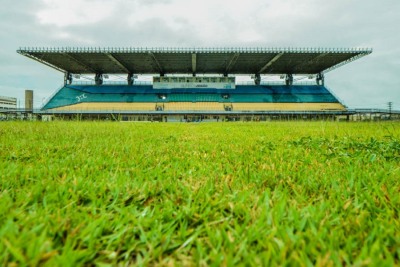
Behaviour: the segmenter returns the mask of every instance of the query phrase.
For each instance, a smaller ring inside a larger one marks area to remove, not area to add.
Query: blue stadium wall
[[[42,110],[54,111],[61,110],[81,110],[84,103],[88,104],[93,103],[107,103],[109,108],[118,109],[121,103],[145,103],[150,104],[150,110],[155,110],[158,105],[172,103],[204,103],[204,110],[207,110],[207,103],[219,103],[225,105],[231,105],[235,111],[235,106],[248,110],[265,109],[266,111],[272,106],[267,104],[275,104],[274,109],[281,107],[287,110],[293,109],[300,110],[304,107],[307,111],[311,109],[304,104],[321,104],[319,105],[314,105],[316,110],[326,109],[331,110],[345,110],[345,108],[333,94],[325,86],[311,85],[295,85],[291,86],[265,85],[254,86],[244,85],[237,85],[235,89],[212,89],[206,88],[168,89],[155,89],[150,85],[138,85],[134,86],[122,85],[76,85],[72,84],[63,86],[43,107]],[[131,107],[134,112],[135,107],[134,105]],[[293,104],[288,106],[284,104]],[[98,104],[95,108],[99,108]]]

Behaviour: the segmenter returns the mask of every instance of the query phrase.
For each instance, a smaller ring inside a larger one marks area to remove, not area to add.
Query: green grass
[[[184,124],[143,123],[60,122],[44,123],[0,122],[0,266],[64,265],[68,266],[91,265],[104,266],[122,264],[161,265],[288,265],[292,266],[373,265],[391,266],[400,264],[400,124],[382,123],[333,123],[321,122]]]

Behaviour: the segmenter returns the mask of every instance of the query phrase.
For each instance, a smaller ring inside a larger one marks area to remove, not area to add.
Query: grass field
[[[278,265],[303,266],[374,265],[387,266],[400,265],[400,124],[384,123],[343,123],[309,122],[176,124],[152,123],[57,122],[48,123],[31,122],[0,122],[0,266],[40,265],[58,266],[137,264],[146,265]]]

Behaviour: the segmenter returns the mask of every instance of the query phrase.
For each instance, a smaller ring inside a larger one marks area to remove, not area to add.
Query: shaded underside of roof
[[[107,74],[202,74],[314,74],[327,72],[371,53],[372,49],[351,48],[347,49],[307,48],[289,48],[285,49],[275,48],[232,48],[228,49],[218,48],[203,48],[199,49],[181,48],[158,48],[152,49],[142,48],[20,48],[17,52],[60,71],[78,74],[92,74],[96,73]]]

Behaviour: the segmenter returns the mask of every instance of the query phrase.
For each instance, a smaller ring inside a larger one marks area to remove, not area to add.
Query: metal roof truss
[[[17,52],[28,57],[62,72],[78,74],[91,74],[95,73],[106,74],[133,74],[195,74],[247,74],[251,75],[278,74],[312,74],[325,73],[371,53],[373,49],[333,49],[311,48],[195,48],[154,48],[150,49],[145,48],[39,48],[21,48]]]

